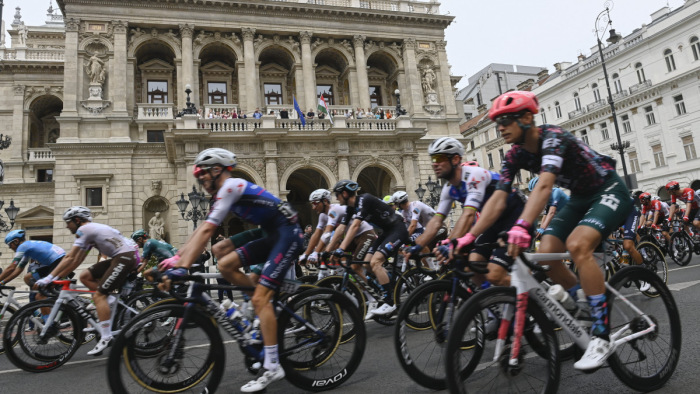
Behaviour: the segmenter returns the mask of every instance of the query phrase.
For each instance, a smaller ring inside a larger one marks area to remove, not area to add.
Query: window
[[[576,111],[580,111],[581,109],[581,104],[580,99],[578,93],[575,93],[573,94],[575,107]]]
[[[695,36],[690,38],[690,42],[693,54],[694,59],[695,61],[700,60],[700,40]]]
[[[473,139],[470,143],[470,149],[473,150],[475,149],[475,143]]]
[[[369,91],[371,107],[374,108],[378,106],[382,105],[382,101],[381,92],[380,86],[369,86]]]
[[[686,114],[686,109],[682,95],[678,95],[673,97],[674,101],[674,105],[676,110],[676,113],[678,116]]]
[[[148,103],[155,104],[164,104],[168,102],[168,85],[167,81],[147,81],[147,95]]]
[[[279,105],[283,104],[282,88],[282,84],[264,83],[264,91],[265,103],[268,105]]]
[[[667,71],[670,72],[675,71],[676,69],[675,61],[671,50],[672,49],[668,49],[664,51],[664,55],[667,67]]]
[[[482,98],[481,93],[482,92],[478,91],[476,96],[477,100],[477,106],[480,106],[482,103]]]
[[[599,89],[598,84],[594,83],[593,85],[592,83],[592,88],[594,99],[595,102],[599,102],[601,99],[601,97]]]
[[[486,129],[484,133],[484,143],[489,142],[490,138],[489,131],[489,129]]]
[[[637,152],[629,152],[628,154],[630,165],[630,170],[633,174],[634,173],[640,172],[640,168],[638,159]]]
[[[208,82],[208,104],[227,104],[227,88],[226,83],[222,82]]]
[[[606,122],[604,122],[600,124],[601,132],[601,136],[603,141],[608,140],[609,138],[609,133]]]
[[[103,197],[102,196],[102,187],[87,187],[85,190],[85,195],[86,199],[85,202],[86,206],[90,207],[95,206],[102,206]]]
[[[36,182],[52,182],[53,180],[53,169],[38,169],[37,172]]]
[[[160,143],[164,142],[164,130],[147,130],[147,142],[152,143]]]
[[[641,84],[645,82],[646,80],[644,70],[641,63],[637,63],[635,66],[637,78],[638,78],[638,83]]]
[[[499,150],[499,156],[501,163],[505,160],[505,158],[504,149],[502,148],[500,149]]]
[[[621,82],[619,78],[619,74],[615,73],[612,76],[615,88],[615,93],[618,94],[622,92],[622,86]]]
[[[561,110],[559,102],[555,102],[554,104],[555,106],[555,110],[556,116],[557,118],[561,118],[562,114],[561,115]]]
[[[661,144],[654,144],[656,145],[652,145],[652,151],[654,158],[654,160],[656,167],[660,167],[665,165],[665,163],[662,149]]]
[[[647,125],[652,125],[656,123],[655,118],[655,117],[652,106],[648,106],[644,108]]]
[[[581,141],[582,141],[587,145],[589,145],[589,141],[588,137],[587,132],[586,130],[582,130],[581,133]]]
[[[321,98],[320,97],[322,94],[328,106],[333,105],[334,105],[333,85],[317,85],[317,98]]]
[[[488,153],[487,155],[489,168],[491,169],[494,168],[493,162],[493,158],[491,153]]]
[[[545,113],[544,108],[540,108],[540,112],[543,125],[544,124],[548,123],[547,122]]]
[[[696,152],[692,135],[690,135],[682,137],[682,142],[684,149],[686,160],[689,160],[697,158]]]
[[[632,132],[630,120],[628,115],[622,115],[621,117],[622,123],[623,133],[630,133]]]

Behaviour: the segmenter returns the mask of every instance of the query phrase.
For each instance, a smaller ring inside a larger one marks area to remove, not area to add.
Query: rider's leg
[[[98,283],[98,279],[94,278],[90,270],[89,269],[81,272],[79,279],[88,289],[92,291],[96,291],[97,289]]]
[[[624,239],[623,242],[623,248],[629,253],[631,258],[634,263],[634,264],[638,265],[642,263],[642,257],[635,247],[635,244],[633,240],[629,239]]]
[[[538,263],[541,265],[548,265],[550,269],[547,274],[554,282],[561,285],[567,290],[577,286],[578,281],[574,273],[560,260],[553,261],[545,261]],[[566,251],[566,247],[562,241],[558,237],[548,234],[542,235],[542,237],[538,251],[538,253],[562,253]]]
[[[242,263],[237,250],[228,254],[218,258],[218,264],[219,270],[223,277],[225,279],[232,284],[240,286],[255,286],[255,284],[245,273],[241,271]],[[222,243],[227,241],[221,241]]]

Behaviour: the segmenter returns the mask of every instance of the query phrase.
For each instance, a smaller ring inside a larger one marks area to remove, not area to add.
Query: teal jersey
[[[142,261],[145,263],[149,260],[151,256],[155,256],[158,262],[160,262],[175,255],[177,251],[173,246],[163,241],[152,239],[148,239],[145,243],[143,249]]]

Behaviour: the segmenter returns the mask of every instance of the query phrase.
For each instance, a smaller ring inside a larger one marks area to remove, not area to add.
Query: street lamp
[[[427,183],[425,181],[425,186],[429,189],[425,190],[420,182],[415,192],[421,202],[424,202],[433,208],[436,207],[440,200],[440,186],[438,182],[433,181],[429,175]],[[422,201],[425,196],[427,201]],[[429,194],[426,196],[426,190]]]
[[[400,100],[400,91],[401,90],[397,89],[394,91],[396,98],[396,117],[398,117],[402,115],[406,115],[406,110],[401,107]]]
[[[614,102],[612,95],[602,46],[601,37],[605,35],[605,31],[611,26],[609,11],[613,6],[613,2],[609,0],[605,2],[605,10],[600,13],[596,18],[594,31],[596,35],[598,48],[604,75],[608,96],[608,102],[610,106],[617,140],[617,144],[612,144],[611,148],[618,151],[621,159],[625,183],[628,188],[631,188],[630,182],[627,171],[624,154],[625,149],[630,146],[627,140],[623,145],[620,134]],[[616,30],[610,27],[609,36],[606,41],[611,44],[616,44],[623,37],[614,31]]]
[[[181,198],[175,202],[184,220],[193,222],[193,229],[196,229],[198,221],[205,218],[209,205],[209,201],[205,196],[203,192],[197,192],[196,188],[193,186],[191,192],[187,194],[189,201],[185,199],[184,193],[181,193]],[[188,212],[187,207],[191,203],[192,207]]]
[[[191,85],[187,84],[185,87],[185,93],[187,94],[186,103],[186,108],[183,109],[177,116],[177,117],[181,117],[183,115],[196,115],[197,113],[197,109],[194,103],[192,103],[190,99],[190,95],[192,92]]]
[[[14,227],[16,217],[20,209],[14,205],[13,199],[11,199],[9,207],[5,208],[5,211],[10,222],[9,226],[0,216],[0,231],[8,231]],[[4,204],[4,200],[0,200],[0,210]]]
[[[9,135],[6,135],[0,134],[0,150],[2,150],[7,148],[10,146],[12,139]]]

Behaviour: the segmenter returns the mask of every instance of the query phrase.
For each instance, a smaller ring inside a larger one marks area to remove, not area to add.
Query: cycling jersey
[[[453,201],[459,201],[465,207],[472,207],[477,210],[480,210],[485,202],[492,194],[500,178],[500,174],[478,167],[462,167],[462,178],[458,186],[454,186],[449,183],[444,184],[441,194],[440,199],[436,212],[445,216],[449,213]],[[508,190],[509,194],[512,191]]]
[[[570,189],[573,195],[588,195],[596,193],[606,182],[608,174],[615,171],[615,160],[610,157],[597,153],[566,130],[554,125],[542,125],[540,129],[539,148],[538,153],[530,153],[521,145],[514,145],[506,154],[497,189],[510,192],[515,176],[521,168],[536,173],[548,172],[557,175],[556,185]]]
[[[671,204],[676,204],[678,199],[691,207],[687,210],[697,210],[700,206],[700,193],[699,195],[700,190],[696,191],[691,188],[684,188],[680,197],[673,194],[671,196]]]
[[[173,246],[165,242],[154,239],[149,239],[144,243],[143,250],[142,261],[147,262],[151,256],[155,256],[159,263],[162,261],[175,255],[177,251]]]
[[[332,204],[328,214],[328,221],[327,225],[329,225],[336,229],[338,224],[342,223],[347,214],[347,206],[336,204]],[[374,229],[370,224],[365,221],[362,221],[358,230],[356,234],[356,238],[360,235],[372,230]]]
[[[402,223],[402,219],[393,208],[389,207],[384,201],[370,194],[363,194],[356,197],[355,207],[346,207],[346,216],[342,219],[341,224],[348,225],[352,219],[361,219],[386,231],[393,229],[396,223]]]
[[[410,202],[406,210],[401,209],[398,211],[402,216],[407,224],[408,226],[414,220],[416,220],[418,229],[425,227],[435,214],[435,210],[426,204],[420,201],[414,201]]]
[[[73,245],[79,247],[80,249],[89,251],[94,247],[103,255],[111,258],[117,255],[130,252],[133,254],[139,248],[132,239],[125,237],[117,230],[107,225],[90,222],[79,227],[76,232],[76,240]]]
[[[65,256],[66,252],[60,247],[44,241],[27,240],[25,241],[17,247],[12,263],[23,269],[27,265],[30,260],[34,260],[38,266],[49,266],[58,260]]]
[[[562,209],[569,201],[569,197],[561,188],[555,187],[553,189],[547,204],[547,211],[550,207],[554,207],[558,210]]]
[[[646,216],[650,219],[653,219],[653,215],[655,212],[659,212],[659,222],[665,219],[670,215],[670,210],[669,205],[659,200],[653,200],[648,204],[642,206],[642,215]]]

